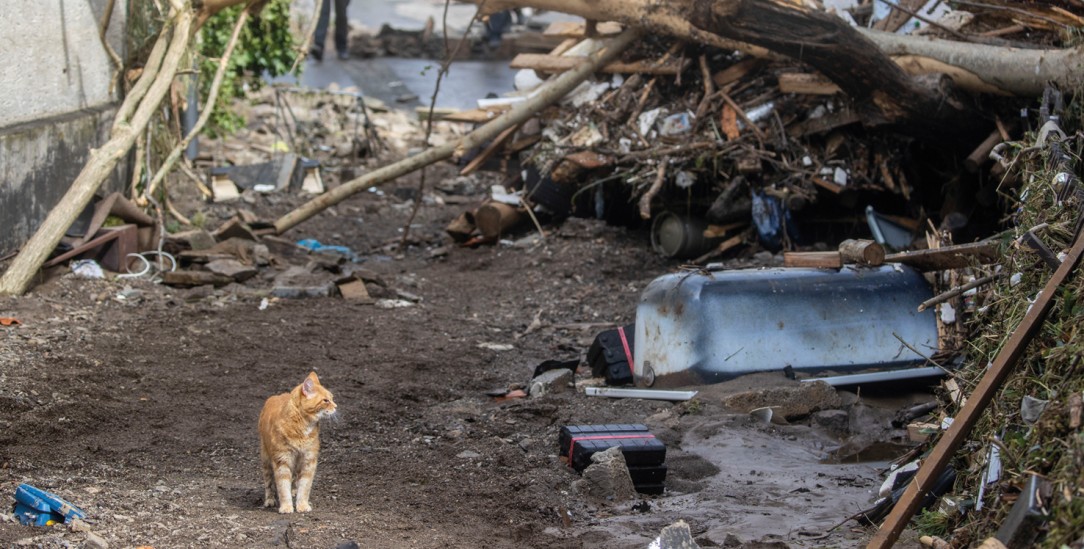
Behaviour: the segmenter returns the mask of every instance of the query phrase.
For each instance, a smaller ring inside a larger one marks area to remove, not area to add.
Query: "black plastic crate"
[[[627,466],[642,466],[659,465],[665,461],[665,445],[649,433],[629,433],[620,435],[606,435],[602,434],[573,439],[569,460],[574,470],[581,471],[591,463],[591,457],[594,453],[606,450],[615,446],[621,447]]]
[[[665,480],[668,468],[665,464],[651,466],[631,466],[628,468],[632,481],[639,491],[640,486],[647,486],[656,484],[661,485]]]
[[[651,495],[661,495],[664,491],[664,485],[661,483],[655,484],[635,485],[635,490],[639,493]]]
[[[587,353],[587,362],[591,367],[593,377],[605,377],[607,385],[624,385],[633,383],[632,367],[633,361],[635,324],[630,324],[621,328],[608,330],[598,334],[595,338]]]
[[[642,424],[595,424],[593,425],[585,425],[563,426],[560,431],[558,442],[560,456],[567,456],[571,447],[571,442],[574,437],[579,437],[592,434],[617,434],[640,433],[648,433],[648,428]]]

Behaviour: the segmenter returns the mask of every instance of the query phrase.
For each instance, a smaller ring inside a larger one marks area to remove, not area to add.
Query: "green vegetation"
[[[955,488],[956,497],[976,499],[987,468],[987,458],[991,445],[998,445],[1002,464],[999,480],[985,486],[981,511],[972,511],[963,519],[954,518],[942,526],[957,547],[972,546],[995,534],[1033,474],[1049,481],[1050,495],[1042,501],[1050,519],[1037,533],[1036,548],[1081,547],[1084,531],[1084,432],[1080,426],[1071,426],[1073,402],[1079,403],[1084,387],[1084,278],[1079,265],[1075,274],[1059,289],[1048,317],[956,457],[958,478]],[[1012,167],[1000,191],[1015,204],[1012,216],[1014,238],[1032,229],[1055,253],[1072,245],[1084,208],[1084,190],[1077,179],[1076,187],[1065,188],[1064,165],[1055,160],[1052,143],[1066,153],[1077,175],[1081,172],[1084,135],[1079,132],[1082,112],[1079,104],[1068,105],[1059,124],[1066,137],[1049,132],[1044,143],[1036,147],[1039,131],[1029,133],[1007,151]],[[1054,271],[1023,246],[1008,245],[1000,268],[1006,275],[988,294],[978,296],[967,369],[959,375],[961,387],[973,387],[1021,320]],[[1048,402],[1038,420],[1031,423],[1022,418],[1021,403],[1027,397]],[[916,525],[925,532],[932,532],[940,525],[929,513],[916,518]]]
[[[219,93],[218,102],[205,130],[212,135],[229,134],[244,126],[245,120],[229,108],[234,100],[244,97],[246,90],[256,90],[263,86],[265,76],[275,77],[289,73],[297,54],[297,48],[290,24],[290,0],[270,0],[258,15],[251,17],[241,34]],[[199,56],[198,68],[201,105],[205,103],[220,58],[225,49],[242,8],[238,6],[224,10],[208,20],[200,31]]]

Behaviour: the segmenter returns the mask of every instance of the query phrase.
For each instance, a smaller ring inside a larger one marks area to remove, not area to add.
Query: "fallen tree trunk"
[[[855,29],[879,49],[890,56],[910,74],[944,73],[950,75],[963,90],[982,93],[994,92],[1030,96],[1041,94],[1046,82],[1053,82],[1063,89],[1075,89],[1084,85],[1084,46],[1066,49],[1031,50],[966,43],[925,37],[905,36],[866,29]],[[484,7],[489,12],[519,7],[531,7],[573,14],[590,20],[611,21],[727,49],[737,49],[754,56],[769,57],[776,55],[765,48],[715,35],[693,25],[696,20],[691,10],[696,0],[673,0],[669,2],[656,2],[652,0],[468,0]],[[735,4],[762,0],[731,0],[718,3],[720,10]]]
[[[585,60],[576,68],[555,77],[529,98],[458,141],[435,147],[358,177],[320,195],[278,219],[275,223],[276,233],[281,234],[318,213],[367,188],[387,182],[449,157],[457,150],[469,149],[494,138],[503,131],[525,121],[540,110],[559,100],[602,66],[611,61],[641,35],[638,29],[630,29],[608,42],[604,48]]]
[[[1078,89],[1084,85],[1084,46],[1050,50],[1023,49],[964,43],[927,37],[903,36],[889,33],[860,29],[863,34],[910,73],[942,72],[953,78],[961,88],[976,92],[1012,94],[1022,96],[1040,96],[1049,81],[1056,84],[1063,90]]]
[[[899,124],[914,126],[921,130],[936,129],[943,135],[971,129],[976,116],[967,103],[955,95],[951,81],[941,75],[913,77],[896,64],[874,44],[839,17],[801,4],[777,0],[695,0],[691,10],[691,19],[698,27],[711,33],[762,46],[812,66],[838,85],[853,101],[865,125]]]
[[[147,87],[145,96],[130,95],[118,112],[125,113],[132,112],[131,119],[118,119],[114,125],[111,139],[100,148],[92,151],[90,158],[69,189],[26,244],[0,279],[0,294],[24,294],[43,262],[54,249],[69,226],[90,202],[100,185],[131,148],[168,92],[181,60],[188,49],[196,13],[186,7],[172,12],[171,17],[173,26],[171,35],[164,30],[153,50],[161,51],[160,44],[169,42],[159,69],[154,73],[143,76],[154,80]]]

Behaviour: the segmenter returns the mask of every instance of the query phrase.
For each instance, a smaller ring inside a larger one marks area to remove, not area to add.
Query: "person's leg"
[[[348,45],[348,33],[349,27],[348,22],[347,7],[350,0],[333,0],[335,3],[335,33],[334,37],[336,49],[341,60],[347,58],[349,54]],[[331,0],[324,0],[327,2],[333,1]]]
[[[512,19],[512,13],[508,10],[504,10],[490,15],[486,24],[486,39],[488,46],[494,48],[499,46],[503,33],[506,32],[511,25]]]
[[[321,61],[326,41],[327,32],[330,21],[330,15],[331,3],[336,0],[323,0],[321,10],[313,36],[313,44],[310,53],[317,61]]]

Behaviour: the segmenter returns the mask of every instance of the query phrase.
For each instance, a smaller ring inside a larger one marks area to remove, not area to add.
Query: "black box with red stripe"
[[[587,353],[587,362],[591,366],[593,377],[605,377],[607,385],[627,385],[633,382],[632,372],[635,323],[629,325],[601,332],[595,338]]]
[[[644,493],[657,494],[662,492],[667,469],[665,462],[666,447],[643,424],[601,424],[591,425],[565,426],[561,428],[558,441],[561,455],[573,469],[581,473],[591,462],[591,457],[595,452],[604,451],[615,446],[620,447],[637,491]]]

